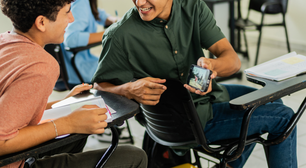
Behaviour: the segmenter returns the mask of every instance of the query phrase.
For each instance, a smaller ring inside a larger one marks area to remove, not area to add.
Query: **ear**
[[[34,24],[39,31],[44,32],[46,31],[46,25],[47,25],[49,20],[45,17],[41,15],[39,15],[36,19]]]

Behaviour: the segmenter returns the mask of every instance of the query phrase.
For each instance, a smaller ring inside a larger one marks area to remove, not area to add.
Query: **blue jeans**
[[[279,136],[285,129],[291,118],[294,114],[293,110],[282,103],[280,99],[273,102],[261,106],[256,109],[252,115],[249,126],[248,135],[268,133],[268,139],[273,139]],[[213,114],[214,116],[212,120],[208,121],[204,130],[208,143],[224,139],[238,138],[240,134],[240,130],[243,117],[245,111],[239,111],[231,109],[228,102],[221,103],[217,103],[213,104]],[[269,162],[271,168],[297,168],[296,143],[296,127],[286,140],[279,144],[270,146],[269,149]],[[231,99],[232,99],[253,91],[257,89],[241,85],[224,85],[227,89]],[[241,156],[237,160],[227,163],[234,168],[242,168],[255,146],[253,143],[252,145],[246,146]]]

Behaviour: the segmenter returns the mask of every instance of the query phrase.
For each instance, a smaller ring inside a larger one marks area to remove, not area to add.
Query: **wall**
[[[288,4],[288,8],[286,16],[286,24],[287,26],[290,45],[291,45],[293,50],[296,48],[305,50],[306,44],[306,9],[305,11],[306,4],[306,0],[289,0]],[[278,45],[285,46],[285,35],[283,27],[264,27],[262,31],[262,35],[263,39],[262,41],[270,41],[270,43],[275,43]],[[272,23],[276,21],[282,21],[282,16],[280,15],[270,16],[266,15],[264,22],[267,23]],[[241,0],[242,10],[242,16],[246,18],[249,0]],[[250,18],[258,23],[259,23],[261,18],[259,14],[254,12],[250,14]],[[257,41],[258,33],[248,33],[247,36],[254,37]]]
[[[99,6],[101,8],[105,9],[107,13],[112,14],[110,15],[115,15],[115,10],[117,10],[118,11],[118,15],[119,17],[123,16],[124,13],[132,7],[134,6],[132,0],[98,0]],[[1,11],[0,13],[0,33],[11,30],[12,29],[12,25],[10,19],[8,19]],[[119,4],[121,5],[118,5]]]
[[[2,33],[8,31],[12,29],[12,24],[10,20],[11,19],[8,19],[1,11],[0,13],[0,33]]]
[[[288,29],[289,39],[292,46],[293,47],[306,48],[306,9],[305,11],[306,4],[306,0],[289,0],[288,12],[286,16]],[[115,10],[117,10],[120,17],[129,9],[134,6],[132,0],[99,0],[99,6],[103,8],[112,15],[115,15]],[[280,43],[281,45],[285,45],[285,40],[284,29],[275,27],[277,28],[264,28],[263,33],[263,41],[266,39],[271,41],[273,43]],[[9,19],[0,12],[0,32],[10,31],[12,27]],[[245,17],[248,5],[248,0],[241,0],[243,10],[242,13]],[[259,21],[260,19],[259,15],[254,14],[250,17],[255,20]],[[258,35],[257,33],[250,33],[247,35],[256,39]],[[267,16],[266,22],[270,22],[274,20],[273,18]],[[224,10],[215,10],[216,13]],[[279,20],[282,18],[279,16]],[[221,21],[216,20],[219,22]]]
[[[99,7],[104,9],[108,13],[112,15],[115,15],[115,10],[119,11],[118,12],[118,16],[121,17],[125,14],[124,13],[134,6],[134,2],[133,4],[132,0],[98,0],[99,6]],[[119,4],[121,5],[118,5]]]

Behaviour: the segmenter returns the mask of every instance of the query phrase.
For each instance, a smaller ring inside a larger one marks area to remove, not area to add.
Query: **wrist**
[[[132,87],[133,82],[129,82],[125,84],[124,84],[122,88],[121,93],[124,93],[122,95],[129,99],[133,99],[133,97],[130,91]]]
[[[214,59],[208,58],[208,59],[210,63],[210,67],[209,67],[211,71],[212,69],[212,72],[215,68],[216,59]]]
[[[75,133],[75,130],[74,132],[73,128],[70,123],[69,118],[68,116],[63,116],[65,117],[62,117],[58,119],[54,120],[54,121],[56,124],[57,132],[59,136],[61,135]]]

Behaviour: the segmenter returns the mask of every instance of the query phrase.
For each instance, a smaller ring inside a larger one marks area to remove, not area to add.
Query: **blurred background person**
[[[109,26],[117,21],[118,17],[109,15],[105,10],[98,8],[97,0],[77,0],[71,4],[71,10],[75,20],[74,22],[69,24],[66,30],[64,37],[64,47],[72,48],[85,46],[91,44],[101,41],[104,33],[104,30],[100,32],[97,32],[98,25],[104,26],[104,28]],[[75,61],[76,66],[85,82],[90,83],[92,77],[97,67],[98,63],[98,57],[92,54],[89,49],[81,51],[76,54]],[[62,47],[68,76],[68,81],[69,85],[73,86],[81,83],[71,63],[71,59],[73,55],[72,52],[64,50]]]

